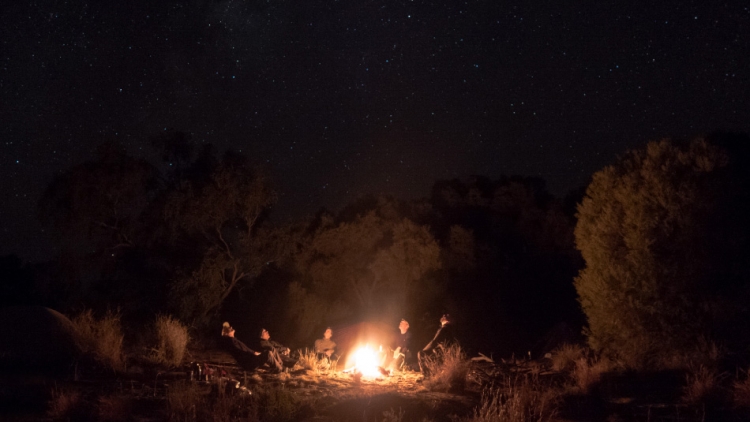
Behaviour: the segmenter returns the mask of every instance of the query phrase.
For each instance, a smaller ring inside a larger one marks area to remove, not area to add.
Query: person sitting
[[[398,327],[400,332],[397,336],[394,345],[392,356],[386,368],[391,371],[398,371],[406,369],[407,362],[411,360],[411,332],[409,332],[409,322],[402,318]]]
[[[330,364],[331,360],[335,353],[336,346],[335,342],[331,340],[332,336],[332,330],[330,327],[326,327],[323,338],[316,340],[314,344],[314,349],[316,354],[319,361],[324,361]]]
[[[449,314],[444,314],[440,319],[441,326],[440,327],[431,341],[417,354],[419,367],[424,377],[429,377],[429,369],[426,364],[426,360],[433,356],[437,350],[441,349],[450,344],[456,342],[455,332],[452,324],[451,323],[451,318]]]
[[[235,337],[235,329],[227,322],[223,322],[221,342],[223,347],[237,362],[243,369],[250,370],[254,370],[266,364],[273,372],[280,372],[283,368],[282,362],[277,354],[270,353],[267,351],[257,351],[252,349]]]
[[[261,331],[259,339],[259,347],[263,350],[276,355],[281,360],[284,367],[291,368],[296,364],[297,360],[292,358],[290,355],[290,349],[273,340],[270,339],[270,333],[264,327]]]

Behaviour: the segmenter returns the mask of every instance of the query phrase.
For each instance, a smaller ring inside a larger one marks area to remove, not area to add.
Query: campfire
[[[384,375],[386,376],[390,374],[381,366],[382,362],[382,345],[380,350],[375,350],[367,344],[356,349],[352,356],[353,366],[346,370],[345,372],[361,373],[363,377],[376,378]]]

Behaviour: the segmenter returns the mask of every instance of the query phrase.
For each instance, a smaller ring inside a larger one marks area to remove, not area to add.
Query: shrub
[[[66,388],[55,388],[52,392],[52,396],[48,404],[47,415],[54,420],[69,420],[81,416],[83,405],[83,398],[81,393],[77,390]]]
[[[425,384],[432,390],[439,391],[455,390],[462,389],[464,386],[469,367],[465,354],[459,345],[454,344],[437,350],[435,354],[431,356],[427,356],[424,362],[431,376]]]
[[[576,387],[583,393],[588,393],[594,385],[600,382],[603,374],[613,369],[614,363],[606,358],[595,358],[590,360],[585,358],[581,358],[576,361],[576,366],[573,374],[573,378],[576,383]]]
[[[162,315],[157,317],[153,328],[156,345],[152,350],[152,358],[156,363],[172,367],[179,366],[182,362],[189,339],[188,329],[178,320],[169,316]]]
[[[576,244],[587,264],[574,281],[579,300],[588,321],[588,342],[593,349],[626,362],[633,368],[649,366],[659,370],[673,355],[691,351],[695,346],[695,338],[703,334],[734,347],[745,347],[749,335],[744,326],[747,297],[743,287],[747,281],[746,267],[747,197],[746,139],[717,139],[696,139],[690,143],[667,140],[649,143],[645,148],[627,153],[614,163],[595,174],[577,211]]]
[[[699,404],[708,402],[716,398],[719,392],[720,382],[722,377],[716,370],[700,364],[697,368],[691,368],[686,375],[686,384],[683,390],[682,401],[688,404]]]
[[[119,313],[108,311],[106,315],[100,319],[95,318],[91,310],[86,310],[71,319],[78,333],[79,341],[79,346],[84,354],[91,356],[98,363],[115,371],[119,371],[125,368],[125,361],[123,351],[123,336]]]
[[[569,371],[575,369],[577,360],[585,357],[585,349],[579,345],[563,344],[552,352],[552,369],[556,371]]]

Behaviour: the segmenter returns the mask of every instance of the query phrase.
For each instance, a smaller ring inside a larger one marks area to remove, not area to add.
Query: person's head
[[[441,325],[444,325],[451,322],[451,318],[450,315],[446,313],[441,316],[440,321]]]
[[[409,328],[409,323],[405,319],[401,319],[401,320],[398,327],[402,334],[406,332]]]
[[[329,327],[328,326],[324,332],[324,338],[328,340],[331,339],[332,335],[332,329]]]
[[[235,331],[228,322],[224,322],[222,328],[222,336],[233,337],[234,337]]]
[[[270,339],[270,334],[264,327],[262,330],[261,328],[260,337],[261,339],[266,340]]]

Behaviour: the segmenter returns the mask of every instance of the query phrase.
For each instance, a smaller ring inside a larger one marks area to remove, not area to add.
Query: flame
[[[366,345],[356,350],[354,354],[354,361],[356,370],[366,377],[376,377],[381,376],[380,367],[380,359],[379,354],[368,345]]]

